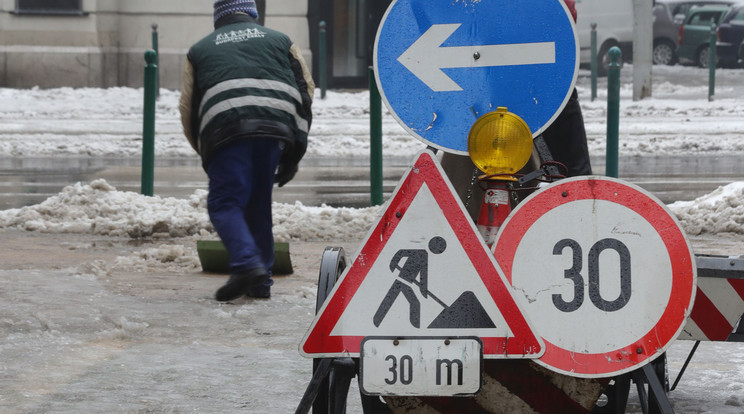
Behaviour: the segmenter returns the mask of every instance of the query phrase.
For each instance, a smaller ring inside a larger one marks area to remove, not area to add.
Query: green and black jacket
[[[192,146],[201,156],[205,169],[216,149],[238,139],[273,138],[287,142],[282,163],[297,164],[307,149],[307,138],[312,119],[311,108],[314,84],[299,50],[285,34],[258,25],[252,17],[244,14],[232,14],[217,20],[215,31],[191,47],[185,68],[180,108],[184,132]]]

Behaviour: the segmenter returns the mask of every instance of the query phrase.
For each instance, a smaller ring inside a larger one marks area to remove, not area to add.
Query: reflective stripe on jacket
[[[302,159],[307,145],[307,138],[312,118],[310,107],[314,85],[297,49],[286,35],[259,25],[248,15],[229,15],[219,20],[215,31],[198,42],[189,50],[186,75],[191,68],[192,85],[187,85],[188,79],[184,77],[184,90],[191,86],[191,100],[185,106],[190,106],[184,128],[188,138],[202,156],[205,166],[216,149],[234,140],[259,136],[281,139],[289,143],[284,161],[295,163]],[[182,99],[182,118],[186,110]]]

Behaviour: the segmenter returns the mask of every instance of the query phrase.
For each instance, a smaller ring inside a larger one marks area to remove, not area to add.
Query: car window
[[[692,14],[688,22],[689,25],[709,25],[713,22],[717,24],[720,16],[720,12],[714,11],[708,11],[706,12],[700,12]]]
[[[669,3],[670,10],[673,16],[682,15],[687,15],[693,7],[707,6],[716,5],[730,5],[736,2],[732,1],[720,0],[722,1],[690,1],[679,3]]]
[[[689,9],[690,7],[689,5],[685,4],[679,4],[674,7],[672,13],[673,16],[680,15],[685,15]]]
[[[674,24],[680,25],[684,22],[688,9],[689,11],[689,6],[685,4],[678,4],[672,6],[671,13]]]
[[[740,22],[744,22],[744,8],[740,9],[739,9],[737,13],[731,20],[734,21]]]

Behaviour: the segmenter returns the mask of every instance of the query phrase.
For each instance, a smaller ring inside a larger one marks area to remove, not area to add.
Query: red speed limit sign
[[[692,307],[696,283],[696,264],[689,243],[677,220],[663,204],[638,186],[606,177],[579,177],[560,181],[533,194],[519,205],[501,228],[493,251],[507,278],[528,303],[525,312],[545,342],[546,352],[537,362],[555,371],[579,377],[608,377],[632,370],[650,361],[668,348],[681,331]]]

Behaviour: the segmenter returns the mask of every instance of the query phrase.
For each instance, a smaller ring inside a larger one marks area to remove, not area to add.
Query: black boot
[[[270,286],[261,285],[256,287],[249,288],[246,294],[249,298],[264,299],[269,299],[271,296],[271,290]]]
[[[262,268],[256,268],[240,273],[232,274],[224,286],[218,289],[215,295],[215,299],[222,302],[236,299],[248,293],[248,291],[263,285],[268,280],[269,276],[266,270]]]

